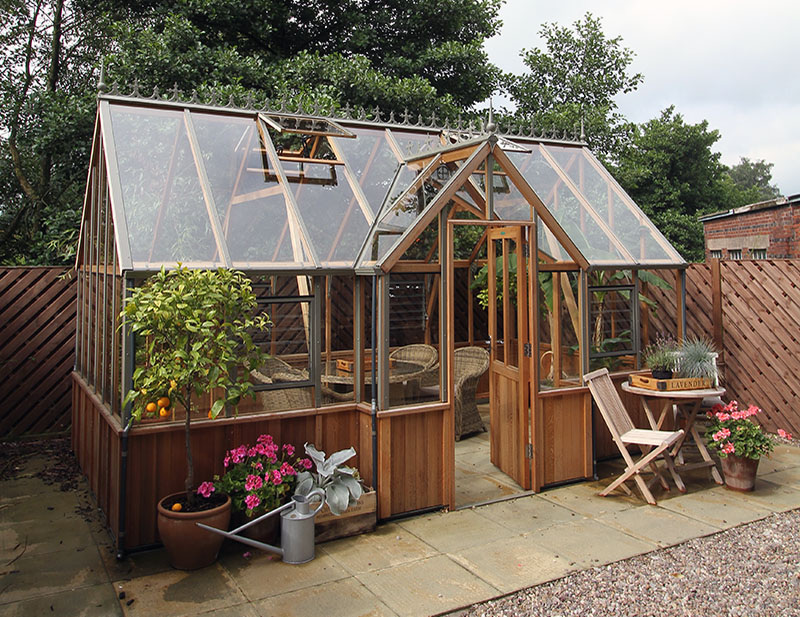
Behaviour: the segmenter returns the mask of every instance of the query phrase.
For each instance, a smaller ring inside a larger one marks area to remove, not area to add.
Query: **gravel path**
[[[788,513],[774,514],[764,519],[676,546],[608,565],[577,572],[559,580],[520,591],[500,599],[473,606],[459,615],[466,617],[529,617],[603,616],[626,617],[642,616],[677,617],[800,617],[800,509]]]

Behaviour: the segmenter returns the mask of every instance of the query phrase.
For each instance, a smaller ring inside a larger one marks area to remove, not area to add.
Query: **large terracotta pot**
[[[209,565],[215,561],[225,536],[201,528],[196,525],[198,522],[227,531],[229,526],[231,511],[231,500],[227,495],[225,503],[215,508],[199,512],[174,512],[162,506],[164,502],[168,502],[176,495],[171,495],[158,502],[158,528],[160,537],[169,555],[171,566],[181,570],[195,570]]]
[[[758,465],[760,459],[754,459],[733,455],[729,455],[724,458],[720,458],[727,488],[731,490],[741,491],[745,492],[754,490]]]

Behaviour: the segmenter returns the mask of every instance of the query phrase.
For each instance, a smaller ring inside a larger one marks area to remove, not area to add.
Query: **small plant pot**
[[[159,535],[168,553],[171,565],[178,570],[194,570],[208,566],[215,561],[225,536],[197,527],[197,522],[227,531],[231,513],[231,499],[227,495],[225,503],[214,508],[198,512],[172,511],[163,506],[164,502],[168,502],[181,493],[165,497],[158,503],[158,527]]]
[[[760,459],[753,459],[746,457],[741,457],[734,455],[730,455],[720,459],[727,489],[743,492],[754,491],[758,465]]]
[[[673,375],[673,371],[669,370],[655,370],[655,369],[651,371],[653,379],[672,379]]]

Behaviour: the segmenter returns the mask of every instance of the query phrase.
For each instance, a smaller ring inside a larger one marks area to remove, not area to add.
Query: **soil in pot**
[[[214,495],[206,500],[201,500],[201,504],[197,511],[187,512],[185,505],[186,493],[177,493],[162,499],[158,506],[158,525],[159,535],[168,553],[171,565],[179,570],[193,570],[207,566],[215,561],[225,536],[198,527],[196,523],[202,523],[223,530],[228,530],[231,513],[231,499],[226,495]],[[173,511],[172,507],[176,502],[181,504],[181,511]]]
[[[651,371],[653,379],[672,379],[673,375],[673,371],[667,370],[659,370],[655,369]]]

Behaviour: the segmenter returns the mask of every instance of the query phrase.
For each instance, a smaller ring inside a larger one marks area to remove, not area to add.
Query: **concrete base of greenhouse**
[[[713,483],[706,472],[685,475],[688,493],[657,493],[658,506],[648,506],[638,499],[621,496],[599,497],[597,493],[619,469],[618,463],[600,466],[603,480],[557,488],[534,495],[454,512],[431,514],[380,525],[374,533],[318,545],[316,560],[300,566],[285,565],[277,557],[236,544],[226,545],[218,562],[198,572],[173,571],[163,550],[135,553],[118,562],[85,483],[68,493],[45,484],[34,475],[48,460],[30,458],[13,480],[0,481],[0,560],[0,615],[195,615],[252,617],[262,615],[436,615],[564,576],[570,572],[639,555],[800,506],[800,449],[781,445],[770,458],[762,459],[755,493],[737,494]]]

